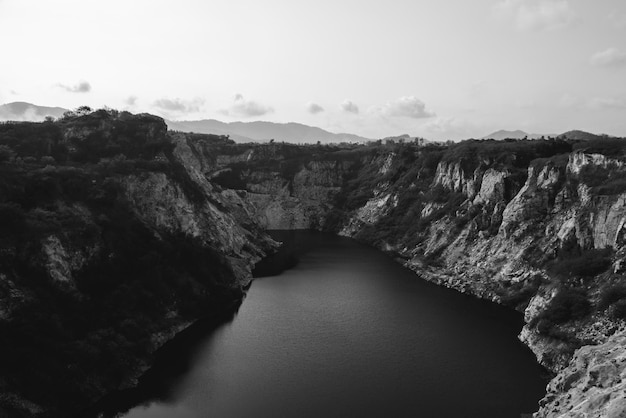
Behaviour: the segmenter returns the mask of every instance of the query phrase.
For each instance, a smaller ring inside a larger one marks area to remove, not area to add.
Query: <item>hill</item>
[[[325,143],[352,142],[367,142],[371,139],[348,133],[332,133],[320,128],[297,123],[278,123],[262,121],[244,122],[233,122],[227,123],[212,119],[192,121],[166,121],[169,129],[178,131],[224,135],[229,135],[231,139],[240,142],[263,141],[271,140],[298,143],[314,143],[318,141]]]
[[[602,138],[602,136],[580,130],[570,130],[558,136],[566,139],[575,140],[594,140]]]
[[[541,137],[543,135],[537,134],[531,134],[524,132],[526,131],[518,130],[511,131],[505,130],[499,130],[483,137],[480,139],[492,139],[496,140],[513,139],[525,139],[523,138],[532,139],[536,139]]]
[[[39,121],[43,121],[46,116],[51,116],[55,118],[59,118],[68,110],[60,107],[54,107],[40,106],[25,102],[14,102],[0,105],[0,121],[31,121],[35,122]]]

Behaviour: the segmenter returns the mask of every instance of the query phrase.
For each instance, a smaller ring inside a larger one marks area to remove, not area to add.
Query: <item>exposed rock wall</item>
[[[153,352],[199,317],[222,315],[221,310],[232,311],[241,300],[255,263],[277,246],[258,226],[252,206],[235,192],[217,189],[204,173],[217,165],[216,158],[190,146],[189,135],[168,133],[162,119],[145,115],[100,111],[90,115],[66,119],[49,125],[24,126],[26,134],[35,128],[54,138],[53,146],[42,142],[42,150],[57,149],[57,161],[47,167],[25,153],[35,163],[5,162],[2,166],[4,179],[0,181],[0,208],[3,220],[0,236],[0,334],[2,341],[0,361],[0,416],[39,417],[73,416],[109,391],[132,385],[150,365]],[[38,141],[47,141],[46,134],[22,139],[37,151]]]
[[[610,176],[621,176],[622,159],[580,151],[539,155],[536,160],[506,162],[490,156],[469,156],[475,160],[445,158],[429,173],[425,165],[418,170],[421,156],[419,149],[409,159],[398,149],[379,150],[346,165],[341,156],[325,156],[321,165],[313,155],[288,177],[276,170],[268,172],[247,159],[245,174],[246,200],[256,207],[256,215],[264,226],[270,228],[322,228],[360,239],[396,256],[399,261],[425,279],[467,293],[515,307],[524,312],[526,324],[519,337],[536,355],[539,362],[555,373],[565,370],[581,379],[589,374],[586,364],[606,365],[608,351],[603,344],[616,347],[621,340],[617,331],[619,322],[594,308],[606,281],[620,283],[624,262],[624,240],[626,224],[626,193],[599,193],[587,173],[602,170]],[[618,361],[611,370],[611,378],[591,380],[587,377],[584,384],[596,389],[589,397],[575,384],[561,385],[563,371],[552,382],[537,417],[577,416],[574,411],[600,411],[591,416],[624,416],[624,405],[616,399],[620,391],[617,377],[624,373],[626,365]],[[573,272],[566,278],[560,276],[549,267],[564,254],[610,248],[613,267],[592,277],[582,277]],[[538,326],[558,294],[572,288],[585,293],[591,302],[591,314],[552,325],[549,332]],[[355,208],[345,201],[353,195],[355,186],[368,196]],[[587,401],[586,406],[574,405],[573,399]],[[307,179],[304,185],[296,179]]]

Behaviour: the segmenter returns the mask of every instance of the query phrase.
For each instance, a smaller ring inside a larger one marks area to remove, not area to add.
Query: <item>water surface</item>
[[[522,324],[520,315],[496,305],[424,282],[382,253],[348,239],[315,232],[272,232],[275,238],[286,243],[280,254],[258,266],[258,275],[275,274],[255,280],[235,319],[195,343],[184,361],[191,365],[184,374],[163,383],[168,386],[168,400],[135,407],[125,414],[125,418],[276,417],[361,417],[518,418],[537,409],[537,401],[543,396],[546,381],[532,354],[516,337]]]

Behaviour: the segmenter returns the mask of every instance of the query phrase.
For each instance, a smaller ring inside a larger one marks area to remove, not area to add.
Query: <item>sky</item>
[[[405,134],[439,140],[481,137],[498,129],[522,129],[529,133],[556,134],[572,129],[626,136],[626,0],[134,0],[0,0],[0,35],[3,59],[0,65],[0,103],[24,101],[40,105],[73,108],[84,105],[153,113],[173,120],[219,119],[226,122],[259,120],[304,123],[335,132],[347,132],[373,138]]]

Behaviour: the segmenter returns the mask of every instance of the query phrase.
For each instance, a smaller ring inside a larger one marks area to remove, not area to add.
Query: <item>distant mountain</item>
[[[271,140],[298,143],[314,143],[318,141],[323,143],[338,142],[364,142],[372,140],[357,135],[345,133],[332,133],[319,128],[297,123],[279,123],[259,121],[249,122],[235,122],[227,123],[216,120],[211,119],[207,120],[187,121],[166,121],[170,129],[188,132],[228,135],[234,140],[238,142],[263,141]]]
[[[593,140],[602,138],[602,136],[591,133],[585,131],[577,130],[571,130],[557,136],[559,137],[563,137],[567,139],[578,140]]]
[[[25,102],[14,102],[0,105],[0,120],[5,121],[43,121],[46,116],[51,116],[55,118],[59,118],[68,110],[60,107],[52,107],[40,106]]]
[[[482,139],[492,139],[496,140],[513,139],[524,139],[522,138],[535,139],[539,138],[543,135],[537,134],[530,134],[525,132],[521,130],[507,131],[509,130],[499,130],[483,137]]]

